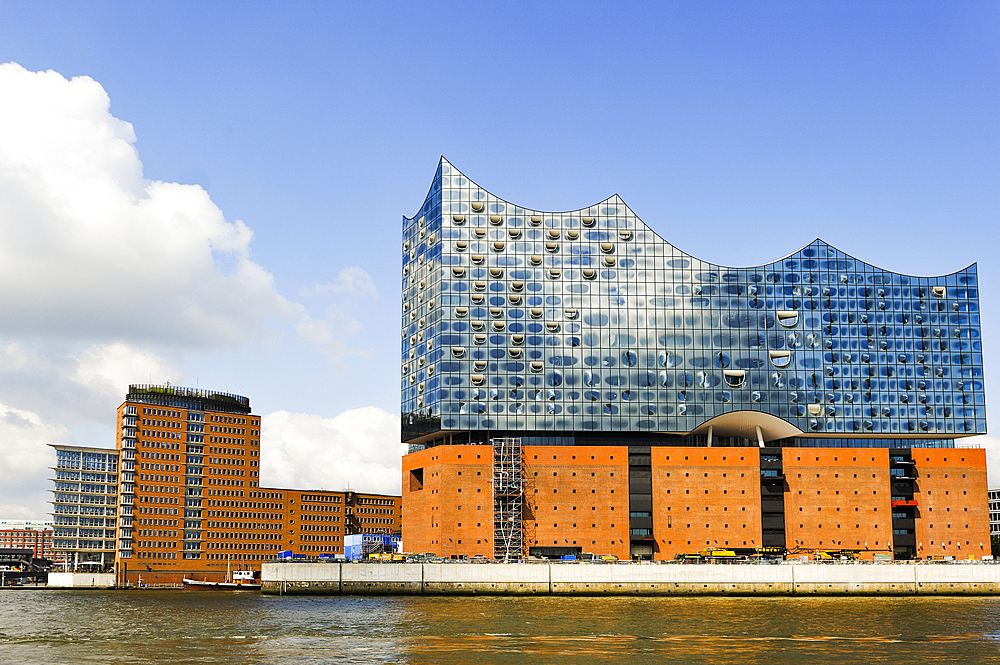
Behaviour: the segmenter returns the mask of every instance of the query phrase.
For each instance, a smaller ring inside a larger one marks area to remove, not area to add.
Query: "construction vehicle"
[[[381,552],[373,553],[368,554],[368,561],[393,562],[405,562],[408,556],[401,553]]]
[[[880,549],[821,549],[798,547],[786,553],[786,558],[805,557],[815,561],[857,561],[861,559],[861,554],[865,552],[871,552],[877,554],[885,554],[888,550]]]
[[[694,554],[677,554],[674,560],[683,563],[728,563],[767,559],[781,559],[785,553],[784,548],[776,547],[746,548],[731,548],[707,547]]]
[[[853,561],[859,559],[859,553],[853,550],[818,550],[814,553],[814,557],[818,560],[828,561],[829,560],[846,560]]]

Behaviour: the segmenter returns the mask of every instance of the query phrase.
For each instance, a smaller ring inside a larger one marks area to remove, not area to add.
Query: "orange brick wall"
[[[402,457],[401,481],[402,493],[402,537],[405,551],[416,553],[435,551],[430,546],[436,546],[440,536],[440,529],[436,524],[440,521],[434,513],[433,506],[436,499],[434,489],[441,484],[435,480],[435,467],[439,466],[435,460],[443,447],[438,447],[407,454]],[[412,474],[418,471],[422,474],[421,485],[412,480]]]
[[[377,494],[364,494],[353,492],[339,493],[344,496],[345,510],[348,524],[347,533],[365,533],[394,534],[400,530],[401,513],[400,509],[401,497]]]
[[[815,549],[865,549],[892,552],[892,530],[888,449],[804,448],[786,448],[783,452],[783,467],[789,491],[785,493],[785,521],[786,549],[793,550],[797,547]],[[873,558],[874,552],[862,553],[863,558]]]
[[[656,541],[653,557],[658,560],[672,560],[676,554],[693,553],[707,547],[759,547],[761,543],[761,509],[759,457],[757,448],[652,448],[652,458],[654,534]]]
[[[581,547],[583,552],[614,555],[626,559],[630,557],[628,453],[627,447],[525,446],[524,451],[528,513],[526,517],[525,539],[528,546]]]
[[[252,569],[259,570],[262,562],[275,556],[279,551],[290,548],[283,540],[286,536],[281,528],[289,522],[288,490],[255,488],[245,491],[247,496],[241,499],[226,497],[203,498],[202,547],[201,559],[180,559],[175,567],[144,559],[118,560],[122,571],[127,567],[129,582],[136,583],[140,574],[144,583],[159,584],[181,584],[183,577],[212,581],[225,581],[227,566],[232,570]],[[236,546],[247,547],[237,552]]]
[[[141,573],[144,582],[162,584],[180,583],[184,577],[219,581],[225,578],[228,558],[233,569],[259,568],[261,562],[277,553],[277,539],[265,540],[265,535],[275,533],[259,525],[278,525],[282,515],[274,500],[263,502],[251,497],[258,492],[260,419],[255,415],[205,411],[204,442],[191,447],[203,446],[203,476],[200,490],[202,501],[202,548],[199,559],[185,559],[183,548],[188,409],[126,401],[118,410],[117,448],[122,449],[121,425],[125,407],[135,407],[138,435],[135,457],[135,503],[132,509],[133,557],[116,560],[121,570],[127,569],[129,581],[136,582]],[[127,516],[128,507],[122,506],[123,516]]]
[[[753,448],[651,448],[653,503],[654,558],[662,560],[708,547],[759,547],[761,543],[761,509],[759,451]],[[786,547],[790,550],[868,549],[861,557],[871,559],[876,552],[892,553],[893,544],[888,449],[812,448],[784,448],[782,457],[787,489],[784,495]],[[583,552],[630,557],[628,453],[626,446],[589,447],[525,446],[524,451],[526,509],[525,546],[580,547]],[[403,541],[407,552],[432,552],[441,555],[492,555],[491,449],[486,446],[439,446],[403,457]],[[917,531],[918,557],[941,554],[964,557],[989,553],[985,455],[981,449],[912,449],[919,478]],[[423,469],[423,489],[410,488],[412,469]]]
[[[555,446],[526,446],[524,450],[526,505],[525,546],[579,547],[584,551],[628,557],[628,460],[626,447],[589,447],[584,449]],[[493,557],[492,459],[491,450],[488,446],[440,446],[403,456],[403,542],[407,552],[432,552],[440,556],[463,555]],[[423,469],[423,489],[411,489],[411,472],[415,469]]]
[[[919,477],[914,495],[919,517],[916,521],[916,537],[918,545],[918,557],[943,555],[967,558],[971,555],[978,558],[991,552],[990,544],[985,449],[913,449],[912,454]]]
[[[144,581],[160,583],[179,583],[184,576],[183,571],[202,568],[197,561],[185,560],[183,550],[185,482],[185,439],[188,411],[182,408],[126,402],[118,410],[119,426],[116,447],[122,449],[121,424],[125,408],[129,406],[135,407],[138,433],[134,462],[135,492],[132,510],[133,540],[133,557],[129,560],[130,568],[145,571]],[[121,506],[122,513],[125,517],[130,507]],[[126,460],[122,459],[121,465],[123,472],[126,467]]]
[[[401,517],[400,510],[401,496],[322,490],[268,490],[281,493],[285,497],[283,518],[284,530],[281,550],[290,550],[297,555],[313,556],[344,553],[344,536],[350,533],[378,533],[393,534],[399,530]]]
[[[419,553],[429,552],[448,557],[452,555],[481,555],[493,558],[492,529],[492,496],[491,481],[492,465],[491,448],[487,446],[440,446],[403,456],[402,473],[402,539],[406,552]],[[411,488],[411,470],[423,469],[423,489]]]
[[[312,490],[279,490],[285,497],[285,506],[284,533],[281,543],[281,550],[290,550],[297,554],[312,556],[322,554],[343,553],[343,536],[344,500],[342,492],[324,492]]]

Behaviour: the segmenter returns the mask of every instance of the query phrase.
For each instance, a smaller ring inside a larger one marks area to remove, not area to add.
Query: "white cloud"
[[[90,346],[82,352],[77,360],[78,364],[72,377],[74,381],[116,404],[122,401],[129,385],[139,383],[149,383],[162,384],[177,381],[178,374],[166,360],[147,350],[117,342],[111,344]]]
[[[400,442],[400,418],[374,406],[345,411],[333,418],[281,411],[262,416],[262,459],[261,482],[265,486],[340,490],[350,488],[365,492],[399,494],[401,490],[400,460],[407,447]]]
[[[303,317],[297,325],[297,331],[302,338],[318,347],[337,371],[342,371],[344,358],[349,355],[369,358],[371,351],[347,341],[355,338],[363,329],[361,322],[340,305],[332,304],[327,309],[325,317],[321,319],[315,319],[309,316]]]
[[[960,447],[965,446],[980,446],[986,449],[987,468],[989,481],[990,487],[1000,485],[1000,439],[993,437],[984,435],[972,437],[956,439],[955,444]]]
[[[371,277],[363,268],[354,266],[341,269],[335,281],[329,284],[315,284],[311,289],[306,289],[306,293],[315,294],[330,292],[355,296],[378,297],[378,292]]]
[[[69,431],[64,427],[44,422],[38,414],[0,403],[0,485],[3,489],[0,499],[0,514],[8,518],[35,519],[43,518],[49,511],[49,467],[54,465],[54,453],[47,443],[65,443],[69,438]]]
[[[0,347],[0,375],[5,372],[21,370],[29,364],[29,356],[19,344],[15,343],[11,343]]]
[[[307,296],[333,296],[334,302],[328,305],[323,318],[315,318],[310,315],[303,316],[296,325],[300,337],[319,347],[336,371],[342,371],[346,356],[370,357],[372,352],[350,342],[358,337],[364,327],[356,315],[370,300],[378,297],[378,291],[368,273],[360,267],[352,266],[340,270],[335,280],[328,284],[315,284],[301,292]]]
[[[103,423],[109,432],[114,430],[114,409],[123,400],[129,384],[177,382],[178,374],[171,362],[146,349],[121,342],[85,345],[40,342],[28,343],[15,342],[0,346],[0,402],[37,413],[44,420],[74,427]],[[106,439],[96,445],[110,445]]]
[[[77,340],[127,340],[203,346],[237,343],[265,335],[271,318],[296,316],[302,310],[276,293],[271,275],[249,258],[252,233],[241,221],[229,222],[201,187],[145,180],[131,125],[109,114],[110,100],[102,86],[87,76],[68,80],[55,72],[30,72],[15,63],[0,64],[0,312],[0,334],[57,336]]]
[[[111,115],[109,95],[90,77],[67,79],[55,71],[31,72],[14,63],[0,64],[0,515],[38,517],[48,512],[50,441],[110,447],[114,444],[114,411],[131,383],[184,381],[178,370],[193,352],[212,352],[273,341],[272,332],[290,332],[321,351],[337,366],[349,354],[366,354],[352,340],[363,328],[348,306],[378,295],[368,274],[359,267],[343,268],[332,284],[316,287],[316,293],[331,293],[336,301],[320,319],[278,293],[271,275],[251,259],[252,231],[241,221],[228,221],[202,187],[149,180],[144,176],[132,125]],[[302,458],[294,437],[286,442],[286,468],[295,469]],[[378,464],[363,455],[356,472],[377,475]],[[342,451],[365,438],[339,437]]]

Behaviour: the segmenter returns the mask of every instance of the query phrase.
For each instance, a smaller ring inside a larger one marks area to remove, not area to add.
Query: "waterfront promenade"
[[[328,563],[282,562],[262,565],[262,593],[277,595],[550,595],[554,596],[629,595],[1000,595],[1000,565],[985,563],[883,563],[685,564],[646,564],[630,563],[604,564],[530,563],[506,564],[442,563]]]

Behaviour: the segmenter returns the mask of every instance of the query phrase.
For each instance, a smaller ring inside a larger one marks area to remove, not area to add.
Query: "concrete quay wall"
[[[264,594],[290,595],[748,595],[1000,595],[1000,564],[831,564],[731,565],[692,564],[678,565],[618,564],[599,565],[547,563],[519,564],[467,564],[461,563],[387,564],[295,563],[264,563],[262,569],[262,590]]]
[[[51,572],[48,576],[47,587],[52,588],[111,588],[115,586],[115,573],[66,572]]]

